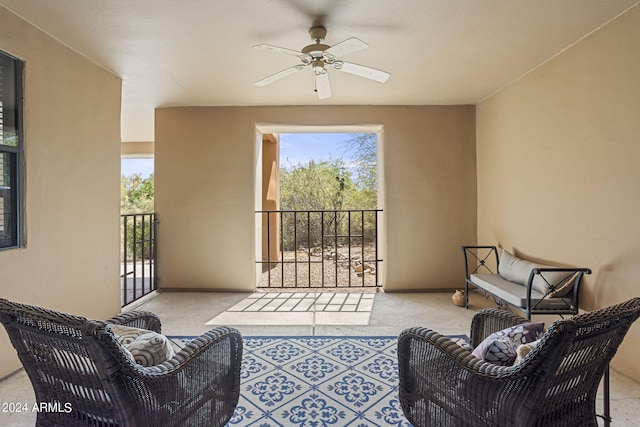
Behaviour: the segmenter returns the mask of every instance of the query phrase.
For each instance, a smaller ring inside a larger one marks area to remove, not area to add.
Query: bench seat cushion
[[[483,289],[504,301],[517,307],[526,308],[526,301],[527,287],[505,279],[498,274],[471,274],[470,281],[476,286]],[[569,301],[565,302],[562,298],[549,298],[543,299],[543,294],[532,288],[531,297],[531,306],[537,309],[565,309],[571,305]]]

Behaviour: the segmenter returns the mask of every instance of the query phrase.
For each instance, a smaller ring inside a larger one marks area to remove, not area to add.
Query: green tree
[[[121,214],[150,213],[154,211],[154,177],[152,173],[148,178],[143,178],[141,174],[135,174],[127,176],[121,176]]]
[[[127,176],[121,176],[121,214],[126,215],[146,213],[154,213],[154,179],[153,174],[147,178],[143,178],[139,173]],[[134,247],[137,255],[147,258],[152,256],[151,248],[146,244],[141,244],[143,236],[149,236],[153,225],[148,217],[143,221],[141,216],[136,217],[130,216],[122,218],[121,227],[121,241],[124,242],[126,235],[126,242],[127,258],[131,258],[134,253]]]
[[[285,251],[304,247],[318,246],[323,242],[323,237],[340,228],[343,216],[342,210],[347,209],[351,198],[350,194],[354,189],[351,173],[340,158],[326,161],[310,161],[305,164],[290,165],[282,169],[280,175],[280,209],[284,211],[294,211],[298,213],[283,213],[281,225],[283,234],[283,243]],[[315,211],[307,214],[297,211]]]
[[[357,134],[350,134],[350,138],[342,142],[345,149],[344,155],[349,154],[355,167],[354,180],[357,186],[361,189],[375,192],[377,189],[377,135],[373,133],[355,133]]]
[[[343,211],[348,210],[375,209],[377,198],[375,188],[371,190],[355,183],[353,177],[353,171],[342,158],[325,161],[311,161],[305,164],[290,165],[280,171],[280,198],[282,211],[297,211],[283,213],[281,225],[283,234],[283,249],[289,250],[305,247],[314,247],[323,244],[333,246],[344,242],[331,236],[344,236],[350,231],[352,235],[364,235],[366,243],[375,239],[375,213],[371,212],[351,215]],[[316,211],[305,213],[298,211]]]
[[[350,209],[375,210],[378,206],[377,183],[378,168],[377,161],[377,135],[373,133],[355,133],[349,135],[348,139],[343,142],[344,151],[343,156],[350,158],[350,168],[353,172],[354,191],[350,192],[348,205]],[[363,235],[366,243],[375,241],[376,235],[377,212],[366,212],[358,219],[352,219],[352,230]]]
[[[347,192],[354,188],[350,172],[346,167],[344,162],[340,159],[316,162],[312,160],[305,164],[299,164],[282,169],[280,175],[280,196],[281,210],[337,210],[344,209],[345,202],[348,198]]]

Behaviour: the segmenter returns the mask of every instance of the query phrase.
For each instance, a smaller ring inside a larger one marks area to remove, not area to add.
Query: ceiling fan
[[[315,75],[315,90],[320,100],[331,97],[332,93],[326,66],[345,72],[383,83],[387,81],[390,76],[388,72],[336,59],[342,56],[369,47],[366,43],[354,37],[345,40],[333,46],[323,44],[327,31],[324,26],[313,26],[309,31],[311,38],[315,43],[306,46],[300,51],[264,44],[253,46],[256,48],[298,57],[301,63],[274,74],[255,83],[256,86],[262,87],[301,70],[310,65]]]

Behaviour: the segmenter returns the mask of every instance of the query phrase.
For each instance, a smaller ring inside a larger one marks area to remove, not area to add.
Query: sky
[[[127,176],[132,175],[137,173],[141,175],[146,178],[154,172],[154,162],[153,158],[144,158],[140,159],[121,159],[121,175]]]
[[[285,167],[308,163],[311,159],[319,161],[325,160],[336,159],[342,157],[348,162],[348,158],[345,154],[345,148],[343,142],[351,137],[349,133],[284,133],[280,135],[280,158],[281,166]],[[142,159],[122,159],[121,166],[121,175],[127,175],[140,174],[146,178],[154,172],[154,162],[152,158],[144,158]]]
[[[345,148],[343,142],[350,138],[350,134],[346,133],[294,133],[288,134],[284,133],[280,135],[280,159],[281,167],[294,166],[301,163],[307,163],[311,160],[328,160],[343,157],[347,160],[345,156]]]

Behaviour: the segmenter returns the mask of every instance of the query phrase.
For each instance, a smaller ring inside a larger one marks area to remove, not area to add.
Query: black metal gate
[[[144,214],[129,214],[121,215],[121,307],[129,304],[157,289],[157,225],[158,221],[155,213],[146,213]]]
[[[353,210],[255,211],[262,218],[264,255],[257,263],[262,265],[262,279],[257,287],[264,288],[352,288],[379,287],[379,267],[382,260],[379,255],[378,240],[378,230],[379,216],[383,210]]]

